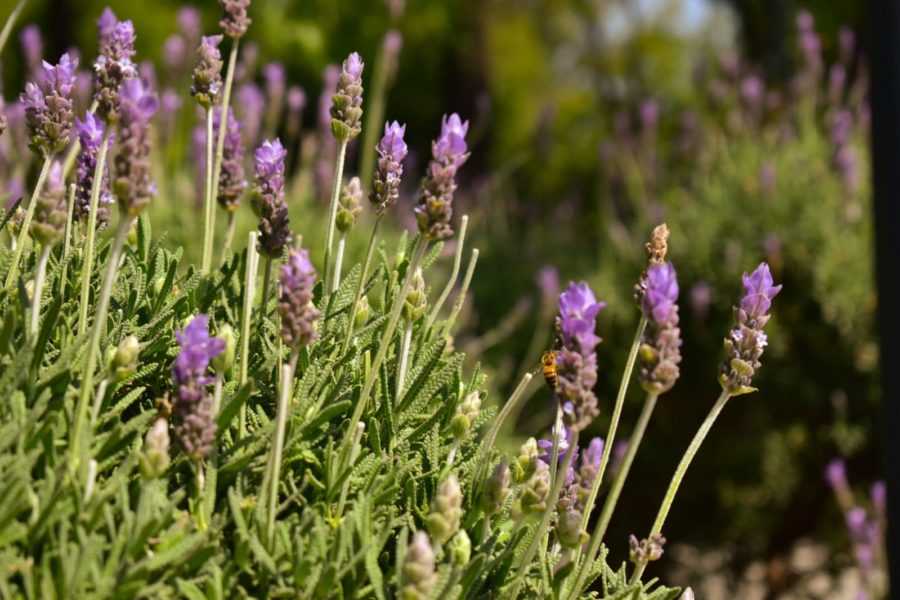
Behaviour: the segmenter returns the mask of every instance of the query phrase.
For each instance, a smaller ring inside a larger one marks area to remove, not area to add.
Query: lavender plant
[[[765,263],[744,279],[745,290],[718,374],[723,393],[683,458],[647,538],[633,541],[634,571],[608,566],[605,525],[589,535],[588,522],[607,470],[633,365],[649,398],[604,506],[601,521],[608,523],[655,400],[677,383],[681,358],[677,282],[673,265],[665,261],[667,230],[658,227],[648,247],[649,264],[638,285],[641,317],[609,431],[580,448],[578,439],[608,404],[594,392],[602,362],[596,323],[604,304],[586,282],[572,283],[557,297],[560,349],[548,367],[555,373],[548,399],[558,412],[547,439],[529,439],[512,455],[495,442],[504,423],[519,407],[534,373],[527,371],[509,399],[500,402],[485,394],[485,375],[455,348],[456,322],[475,271],[477,247],[458,283],[468,219],[453,216],[461,169],[469,157],[468,122],[455,113],[443,118],[410,213],[419,228],[415,237],[379,235],[382,222],[402,208],[406,127],[392,120],[377,145],[370,191],[355,177],[343,184],[345,145],[362,130],[362,58],[354,52],[345,62],[331,104],[331,128],[339,145],[332,203],[326,214],[291,225],[288,150],[278,139],[264,141],[253,154],[255,174],[250,204],[259,225],[235,253],[227,242],[220,268],[209,265],[209,235],[193,262],[152,235],[152,205],[184,201],[159,192],[153,180],[167,169],[156,144],[161,102],[149,80],[133,72],[134,26],[108,12],[100,19],[101,57],[96,61],[97,107],[76,122],[80,149],[69,195],[64,164],[49,159],[67,148],[71,118],[66,104],[72,63],[63,60],[41,84],[48,114],[26,113],[46,165],[27,217],[0,247],[0,262],[11,282],[20,259],[27,283],[0,291],[0,393],[10,401],[0,404],[0,561],[0,593],[5,597],[404,597],[531,597],[676,598],[681,591],[640,580],[645,565],[662,552],[662,528],[686,469],[728,398],[752,391],[776,286]],[[191,88],[183,76],[181,95],[192,94],[206,111],[204,184],[199,191],[208,218],[214,197],[230,214],[241,215],[245,145],[256,144],[235,119],[228,101],[239,39],[246,33],[248,0],[222,0],[222,27],[233,43],[224,84],[216,37],[201,38],[189,15],[182,36],[203,44]],[[374,226],[366,255],[330,255],[332,227],[339,228],[341,250],[365,218]],[[301,246],[303,233],[328,230],[322,265]],[[434,266],[457,230],[449,281]],[[362,192],[369,191],[373,212],[361,207]],[[119,215],[104,214],[114,198]],[[266,258],[264,273],[258,274],[258,255]],[[103,167],[110,144],[112,170]],[[453,306],[444,304],[459,282]]]

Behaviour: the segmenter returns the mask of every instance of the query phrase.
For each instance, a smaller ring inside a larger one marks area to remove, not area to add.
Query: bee
[[[155,401],[156,407],[158,412],[158,416],[167,420],[172,416],[173,405],[169,399],[168,393],[165,393],[162,397],[158,397]]]
[[[556,390],[558,380],[557,367],[557,359],[558,351],[550,349],[546,351],[542,354],[541,361],[542,369],[544,378],[548,386],[552,390]]]

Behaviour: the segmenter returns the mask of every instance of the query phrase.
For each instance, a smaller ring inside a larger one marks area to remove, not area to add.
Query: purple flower
[[[700,321],[704,320],[708,313],[709,307],[711,303],[711,290],[708,284],[704,281],[700,281],[691,286],[691,301],[694,311],[694,318]]]
[[[838,39],[839,55],[843,64],[849,66],[853,59],[856,47],[856,37],[854,32],[850,27],[842,26],[838,32]]]
[[[569,287],[560,295],[558,324],[561,334],[563,348],[558,354],[558,380],[556,390],[556,398],[563,408],[564,420],[569,428],[579,431],[587,427],[599,413],[596,397],[593,390],[597,380],[597,359],[595,349],[601,339],[595,334],[596,316],[606,304],[597,302],[593,292],[585,282],[577,284],[570,282]]]
[[[81,150],[78,159],[78,165],[75,204],[73,208],[74,216],[77,220],[84,220],[89,214],[91,197],[97,161],[97,157],[105,129],[103,121],[91,113],[87,113],[83,121],[76,119],[76,129],[80,143]],[[97,209],[97,224],[101,226],[109,223],[109,205],[112,201],[112,195],[109,188],[108,170],[104,169],[101,175],[100,194]],[[110,135],[110,145],[114,140],[114,135]]]
[[[119,118],[118,108],[119,96],[122,85],[125,81],[136,76],[137,70],[133,61],[135,38],[135,31],[131,21],[116,21],[113,25],[116,16],[111,11],[105,12],[98,23],[100,30],[100,44],[99,55],[94,63],[95,85],[95,99],[97,103],[97,113],[108,123],[117,122]]]
[[[284,64],[277,62],[273,62],[265,65],[263,69],[263,76],[266,84],[266,88],[270,101],[274,99],[283,96],[286,85],[286,70]]]
[[[110,7],[105,7],[96,23],[98,31],[98,36],[101,47],[110,40],[114,29],[119,22],[117,17]]]
[[[876,481],[871,488],[871,497],[875,512],[879,519],[883,521],[886,519],[886,510],[887,496],[886,483],[883,481]]]
[[[846,467],[845,462],[841,459],[833,459],[827,466],[825,472],[825,478],[828,483],[835,491],[847,489]]]
[[[291,248],[287,261],[281,268],[281,294],[278,304],[278,310],[281,317],[281,336],[287,345],[294,349],[311,344],[317,337],[315,323],[322,315],[314,306],[312,289],[315,282],[316,272],[310,260],[306,249],[296,250]]]
[[[235,39],[242,37],[252,22],[247,15],[247,8],[250,4],[250,0],[219,0],[219,3],[222,7],[222,17],[220,24],[226,34]]]
[[[432,159],[429,164],[418,195],[415,213],[420,232],[429,240],[446,239],[454,233],[450,224],[452,213],[452,204],[457,185],[455,180],[457,171],[469,157],[465,138],[468,128],[468,121],[464,122],[455,114],[443,117],[440,137],[432,142]]]
[[[380,217],[385,211],[396,203],[399,197],[399,188],[403,171],[402,163],[408,152],[408,148],[404,138],[406,126],[394,121],[385,125],[384,134],[376,147],[378,159],[373,180],[372,190],[369,195],[370,200],[375,206]]]
[[[363,90],[361,77],[364,65],[358,53],[352,52],[345,61],[337,81],[336,91],[332,98],[330,113],[331,117],[330,127],[334,136],[337,140],[345,142],[359,135],[361,128],[360,123],[362,115],[362,98]]]
[[[289,110],[293,113],[298,113],[302,111],[306,104],[306,95],[303,88],[295,85],[290,87],[287,94],[287,105]]]
[[[264,95],[258,86],[253,83],[245,83],[238,87],[236,108],[237,114],[243,125],[244,138],[249,145],[255,145],[259,138],[266,101]]]
[[[219,45],[223,39],[222,35],[203,37],[197,53],[197,62],[193,74],[193,84],[191,88],[191,94],[200,105],[207,109],[218,103],[223,88],[221,73],[223,65]]]
[[[642,300],[642,309],[648,323],[643,333],[639,352],[641,386],[649,393],[661,394],[671,389],[680,374],[679,367],[681,360],[680,348],[681,344],[677,301],[679,290],[675,271],[671,263],[653,263],[647,268],[647,288]]]
[[[569,286],[559,297],[559,317],[558,321],[564,347],[571,348],[585,355],[591,354],[601,339],[594,334],[596,317],[602,309],[606,306],[606,302],[598,302],[593,292],[585,281],[578,284],[570,282]]]
[[[402,48],[403,40],[402,34],[394,28],[385,33],[382,44],[385,68],[387,73],[387,78],[391,81],[395,77],[398,65],[398,60],[400,52]]]
[[[26,64],[29,68],[30,76],[39,79],[42,75],[39,70],[43,59],[44,45],[42,36],[39,28],[35,24],[30,24],[24,28],[20,34],[20,39]]]
[[[176,21],[178,30],[181,34],[187,40],[195,41],[199,39],[202,34],[202,18],[198,8],[188,5],[179,8],[176,15]]]
[[[168,71],[179,73],[185,68],[185,64],[187,57],[187,43],[184,37],[174,34],[164,40],[162,52],[162,57],[163,63]]]
[[[598,437],[592,439],[582,455],[579,470],[580,485],[583,491],[588,493],[591,488],[598,473],[602,457],[604,446],[604,440]]]
[[[544,451],[538,458],[549,465],[552,458],[552,452],[553,440],[557,435],[557,428],[555,425],[551,430],[550,438],[541,439],[536,443]],[[565,427],[561,436],[560,435],[558,446],[558,464],[562,463],[568,450],[573,437],[573,431]],[[579,450],[576,446],[573,452],[572,464],[575,464]]]
[[[726,357],[720,368],[719,382],[732,396],[755,391],[751,386],[752,378],[761,365],[759,360],[767,343],[767,337],[763,329],[769,318],[768,311],[771,306],[771,300],[781,289],[781,285],[775,286],[767,264],[762,262],[752,274],[744,274],[743,279],[745,293],[735,311],[737,325],[725,340]]]
[[[182,350],[176,358],[172,368],[173,379],[177,392],[174,410],[176,420],[175,431],[183,448],[192,459],[198,460],[206,456],[211,452],[217,428],[212,409],[212,400],[206,388],[215,381],[208,373],[210,361],[225,350],[225,340],[209,335],[207,315],[199,314],[188,324],[182,332],[176,332],[176,338]]]
[[[762,104],[765,91],[765,87],[761,78],[755,75],[750,75],[741,80],[741,96],[746,105],[753,110],[759,109]]]
[[[656,130],[659,119],[659,103],[654,99],[647,99],[640,103],[638,112],[641,129],[644,134],[653,134]]]
[[[243,165],[244,149],[241,134],[240,123],[235,119],[233,109],[229,107],[224,140],[221,170],[219,176],[218,194],[217,200],[222,207],[230,211],[236,210],[240,203],[240,198],[247,185],[245,178]],[[221,107],[217,107],[214,116],[213,126],[216,137],[220,128],[222,111]]]
[[[142,80],[134,78],[126,81],[122,86],[119,103],[121,121],[119,149],[114,160],[115,174],[114,191],[121,208],[131,216],[136,216],[144,210],[156,192],[156,187],[151,178],[150,149],[150,120],[160,106],[157,96]]]
[[[280,257],[282,249],[291,239],[288,211],[284,198],[284,174],[286,151],[278,138],[273,143],[267,140],[255,151],[255,184],[251,201],[251,206],[259,218],[259,246],[262,253],[271,258]]]
[[[643,299],[643,309],[648,318],[658,323],[664,323],[677,318],[677,301],[679,290],[675,270],[671,263],[649,265],[647,272],[648,287]]]
[[[745,289],[745,294],[741,301],[740,307],[747,315],[748,320],[754,320],[765,316],[771,306],[771,301],[783,286],[773,286],[773,279],[767,263],[761,263],[757,269],[750,275],[745,273],[742,278]]]
[[[54,66],[46,62],[42,62],[43,76],[39,82],[26,83],[25,90],[19,98],[25,109],[25,118],[29,133],[29,146],[35,151],[45,156],[62,151],[69,143],[73,117],[72,95],[75,81],[74,75],[77,64],[72,61],[68,54],[63,54],[58,64]]]

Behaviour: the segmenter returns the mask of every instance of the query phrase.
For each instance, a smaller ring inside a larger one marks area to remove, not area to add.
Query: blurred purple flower
[[[88,217],[98,154],[105,128],[103,120],[88,112],[83,121],[76,119],[76,129],[80,143],[81,149],[78,159],[77,177],[75,203],[73,210],[75,219],[80,221]],[[96,216],[98,227],[109,223],[109,206],[112,202],[112,195],[109,188],[108,169],[104,169],[101,175],[100,193]],[[111,133],[109,144],[114,143],[115,136]]]
[[[121,90],[119,105],[121,120],[119,149],[114,160],[115,174],[114,191],[120,206],[132,217],[136,216],[145,209],[151,199],[156,193],[156,187],[151,178],[150,149],[150,120],[159,108],[159,101],[157,96],[142,80],[134,78],[125,81]]]

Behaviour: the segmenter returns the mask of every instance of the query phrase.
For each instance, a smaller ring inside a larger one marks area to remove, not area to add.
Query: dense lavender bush
[[[230,101],[242,38],[249,32],[248,0],[221,0],[223,34],[205,37],[192,13],[181,14],[181,42],[168,47],[167,63],[187,59],[190,43],[201,44],[190,87],[184,67],[169,91],[197,99],[204,113],[202,197],[202,236],[192,236],[196,263],[152,236],[153,207],[164,202],[177,214],[191,210],[175,190],[154,141],[183,133],[170,126],[178,104],[158,95],[152,64],[133,69],[135,25],[106,11],[101,18],[94,110],[75,118],[67,101],[74,65],[65,58],[23,96],[30,143],[44,163],[20,222],[11,208],[2,221],[0,315],[0,452],[0,592],[5,597],[309,597],[529,597],[676,598],[683,592],[641,579],[644,568],[664,552],[664,523],[690,463],[729,398],[751,392],[767,340],[764,328],[779,290],[766,262],[745,276],[721,365],[708,361],[709,382],[720,381],[721,392],[683,457],[645,538],[631,538],[632,567],[607,565],[607,543],[626,547],[627,541],[603,539],[657,399],[675,386],[682,360],[676,270],[666,257],[668,228],[659,225],[647,245],[647,271],[637,274],[637,331],[614,403],[597,397],[594,390],[603,363],[597,325],[604,304],[587,282],[571,283],[551,303],[559,331],[558,349],[549,350],[542,364],[556,415],[549,438],[525,441],[517,453],[502,452],[496,443],[503,424],[517,410],[536,371],[526,372],[498,414],[485,392],[485,376],[454,348],[456,321],[472,280],[479,250],[472,249],[459,286],[468,216],[454,217],[459,174],[469,157],[468,122],[454,112],[435,124],[431,153],[411,209],[402,202],[406,127],[393,120],[381,140],[359,150],[376,158],[367,191],[356,177],[343,181],[347,144],[364,130],[363,59],[351,53],[337,79],[320,148],[331,135],[336,142],[328,219],[290,221],[289,153],[303,140],[258,139],[232,119]],[[613,462],[617,429],[635,363],[647,398],[625,453]],[[244,191],[241,160],[253,148],[255,178],[249,195],[257,229],[232,241]],[[374,203],[372,234],[365,255],[346,251],[363,215],[362,194]],[[579,439],[603,409],[613,414],[605,438]],[[411,221],[419,229],[414,238],[381,231],[382,220]],[[450,278],[433,268],[450,238],[455,242]],[[304,233],[326,230],[324,251],[316,255]],[[230,217],[224,237],[214,223],[219,208]],[[247,119],[254,110],[238,101],[234,111]],[[286,87],[275,80],[267,93],[284,96]],[[608,482],[599,518],[590,519]],[[228,61],[220,58],[218,44],[227,43]],[[78,142],[63,135],[75,126]]]

